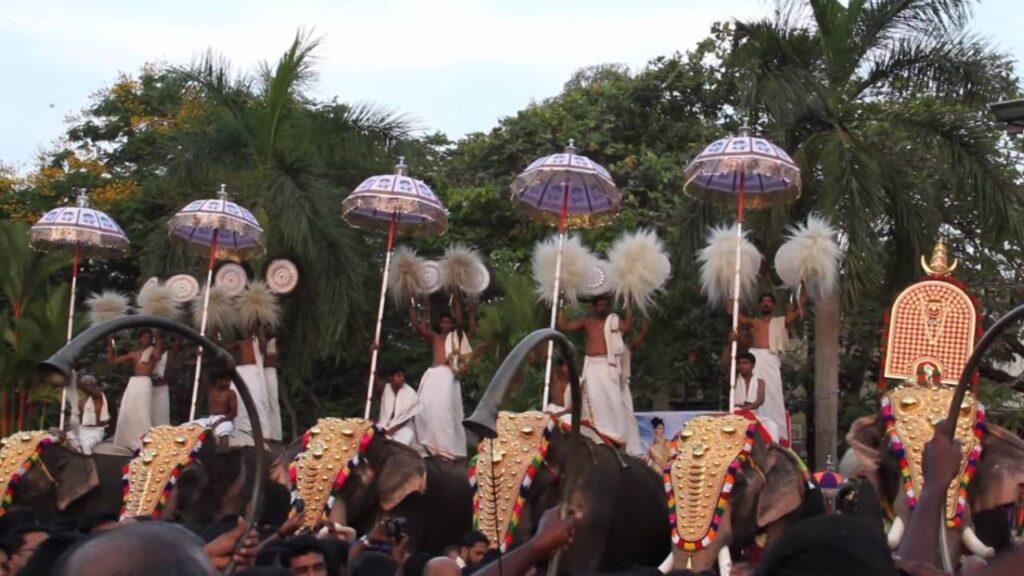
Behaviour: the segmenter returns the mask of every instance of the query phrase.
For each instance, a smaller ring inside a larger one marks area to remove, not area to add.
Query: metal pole
[[[216,261],[216,252],[218,243],[219,229],[214,229],[209,255],[207,275],[204,296],[200,327],[200,335],[205,337],[208,318],[208,309],[212,279],[214,265]],[[197,352],[189,419],[190,422],[195,419],[196,406],[201,372],[203,352],[203,346],[200,344]]]
[[[742,250],[745,195],[744,188],[744,173],[741,168],[739,179],[739,190],[737,208],[737,221],[736,225],[737,231],[734,271],[733,302],[732,311],[732,330],[736,337],[732,340],[731,349],[729,403],[728,411],[732,413],[735,405],[736,365],[736,357],[738,349],[739,304],[740,294],[741,254]]]
[[[66,342],[69,342],[72,338],[78,275],[81,251],[81,242],[76,242],[73,258],[68,319],[66,335]],[[63,432],[65,421],[65,408],[67,401],[67,387],[63,387],[61,395],[61,403],[59,417],[59,429]],[[76,374],[72,371],[70,379],[74,382]]]
[[[561,275],[564,243],[567,235],[568,183],[568,178],[563,186],[563,200],[560,218],[555,274],[552,299],[550,322],[549,326],[552,330],[556,329],[561,283]],[[543,394],[541,404],[541,410],[545,409],[548,403],[551,378],[554,348],[554,340],[549,340],[548,344]]]
[[[389,224],[386,253],[375,329],[374,342],[371,353],[371,358],[364,414],[364,419],[369,419],[372,401],[372,396],[378,359],[385,301],[390,270],[390,263],[393,251],[396,232],[396,225],[397,213],[393,213]]]

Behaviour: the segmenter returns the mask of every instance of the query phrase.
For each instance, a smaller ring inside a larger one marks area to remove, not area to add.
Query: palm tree
[[[1017,93],[1009,61],[967,30],[971,2],[947,0],[781,0],[772,17],[737,24],[730,60],[740,71],[745,107],[801,162],[805,180],[803,196],[793,210],[796,216],[817,209],[839,226],[846,254],[843,270],[843,292],[815,303],[815,387],[814,396],[816,465],[820,468],[837,447],[840,301],[852,315],[865,312],[857,304],[869,295],[888,301],[892,291],[913,277],[917,254],[940,233],[955,243],[980,236],[991,246],[1021,238],[1022,202],[1007,155],[999,146],[999,132],[985,114],[985,104]]]

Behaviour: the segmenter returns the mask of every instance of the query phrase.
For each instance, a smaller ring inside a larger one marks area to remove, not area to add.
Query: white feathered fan
[[[489,282],[489,276],[482,257],[477,250],[462,244],[455,244],[447,248],[444,256],[440,261],[442,287],[450,293],[459,291],[473,298],[477,297],[486,289]]]
[[[563,246],[561,277],[561,290],[568,304],[575,304],[587,285],[588,276],[596,258],[592,252],[583,246],[578,234],[567,238]],[[558,248],[558,240],[556,235],[535,245],[532,260],[533,276],[538,285],[537,290],[539,297],[546,302],[551,303],[554,286],[556,263]]]
[[[652,303],[654,295],[663,288],[671,274],[671,264],[664,246],[653,230],[641,230],[636,232],[624,234],[617,239],[608,252],[608,259],[615,282],[616,297],[634,305],[642,312],[646,312],[647,307]]]
[[[94,325],[126,315],[130,313],[130,301],[128,296],[120,292],[113,290],[107,290],[97,294],[95,292],[87,299],[85,303],[88,308],[88,319],[90,324]]]
[[[170,319],[177,319],[181,313],[181,306],[174,298],[174,291],[165,283],[146,283],[135,297],[138,308],[141,313]]]
[[[709,233],[707,246],[699,252],[698,259],[701,265],[701,289],[713,305],[717,305],[733,297],[736,254],[737,230],[735,226],[729,227],[715,227]],[[756,286],[757,277],[763,257],[755,246],[746,237],[745,229],[741,241],[741,254],[740,294],[742,299],[750,299]]]
[[[278,325],[280,317],[280,309],[276,295],[269,289],[265,282],[259,280],[255,280],[248,283],[246,288],[235,299],[238,310],[238,320],[241,328],[247,331],[250,330],[258,324],[267,328],[273,328]],[[211,291],[211,303],[213,294]]]
[[[234,310],[233,298],[220,288],[214,286],[209,289],[209,303],[207,309],[207,333],[223,331],[231,327]],[[202,310],[202,305],[206,288],[204,288],[193,301],[192,318],[196,327],[201,326]]]
[[[810,296],[818,298],[828,295],[837,287],[841,252],[835,240],[835,231],[826,220],[819,216],[811,214],[805,223],[791,229],[788,239],[778,250],[775,256],[775,269],[787,288],[795,289],[803,282]]]
[[[392,257],[388,286],[397,306],[406,306],[410,299],[426,292],[426,262],[418,256],[414,249],[404,246],[399,246]]]

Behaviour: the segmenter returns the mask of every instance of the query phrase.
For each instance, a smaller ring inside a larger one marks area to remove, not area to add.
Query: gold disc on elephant
[[[192,423],[179,426],[160,426],[150,429],[144,437],[142,450],[128,463],[127,486],[123,502],[122,517],[149,516],[158,512],[165,502],[165,491],[172,486],[180,469],[191,463],[195,453],[199,450],[206,431],[205,427]]]
[[[38,452],[42,445],[48,444],[54,441],[54,437],[46,431],[27,431],[13,434],[0,441],[0,494],[6,494],[7,489],[31,466],[32,460]]]
[[[738,431],[746,431],[752,422],[741,416],[728,414],[700,416],[690,420],[675,441],[675,451],[672,458],[670,476],[675,500],[676,528],[679,535],[683,540],[694,542],[700,540],[709,532],[730,466],[744,451],[748,436]]]
[[[477,529],[487,537],[492,547],[504,549],[511,526],[519,521],[514,515],[521,487],[534,460],[543,457],[546,449],[546,429],[552,418],[539,410],[522,413],[500,412],[497,419],[497,437],[479,442],[476,463],[476,505],[474,511],[474,522]]]
[[[294,488],[298,498],[302,500],[306,512],[303,519],[302,529],[311,530],[317,526],[323,518],[339,475],[360,452],[364,436],[373,428],[373,422],[360,418],[320,418],[309,431],[309,440],[304,449],[297,457],[293,464],[295,468],[295,484]]]
[[[945,419],[956,388],[905,383],[888,392],[888,401],[892,411],[893,422],[890,432],[902,445],[906,456],[906,463],[915,496],[920,497],[923,480],[922,466],[924,446],[933,437],[935,424]],[[955,436],[961,443],[961,460],[959,473],[947,487],[946,496],[946,516],[949,521],[956,516],[957,501],[959,490],[968,462],[968,456],[978,442],[973,429],[976,423],[978,403],[969,391],[961,406],[961,413],[957,420]]]

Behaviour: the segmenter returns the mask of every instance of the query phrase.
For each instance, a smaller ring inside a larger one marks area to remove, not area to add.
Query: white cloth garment
[[[403,384],[396,394],[392,386],[389,382],[384,389],[377,423],[386,430],[397,429],[389,436],[394,440],[410,446],[415,440],[415,431],[412,420],[420,410],[419,400],[416,391],[407,384]]]
[[[465,432],[461,423],[464,417],[460,387],[453,371],[448,365],[430,367],[420,380],[418,395],[420,409],[414,419],[414,425],[417,442],[429,452],[447,457],[465,457],[467,453]]]
[[[81,424],[79,431],[79,443],[83,454],[91,454],[94,447],[105,438],[106,424],[110,419],[107,400],[105,396],[103,396],[102,406],[98,415],[96,409],[95,402],[92,397],[87,397],[83,406]]]
[[[170,410],[169,385],[165,384],[163,385],[155,385],[152,387],[151,420],[153,426],[166,425],[170,425]]]
[[[110,418],[106,396],[101,393],[102,401],[102,406],[98,415],[97,413],[94,399],[88,396],[82,408],[81,424],[84,426],[99,426],[103,423],[109,422]]]
[[[762,380],[765,386],[765,401],[755,413],[762,424],[776,442],[788,439],[786,423],[786,412],[781,375],[781,364],[778,355],[764,349],[754,348],[749,351],[755,356],[756,360],[753,377]]]
[[[264,370],[270,430],[269,439],[281,441],[283,438],[283,429],[281,412],[279,391],[278,372],[276,367],[265,367]],[[267,343],[266,350],[268,356],[277,356],[278,351],[277,349],[276,338],[270,338]]]
[[[588,420],[605,436],[623,445],[627,442],[626,426],[629,418],[622,395],[620,366],[611,364],[607,356],[586,356],[584,363],[582,377],[583,399],[582,413],[584,419]],[[635,417],[632,424],[635,426]]]
[[[196,419],[191,422],[207,428],[213,427],[214,435],[218,438],[226,437],[232,435],[235,429],[233,421],[229,419],[222,420],[225,415],[213,415]]]
[[[151,407],[153,395],[152,390],[152,382],[150,376],[132,376],[128,382],[121,400],[113,442],[118,445],[133,450],[138,450],[141,445],[141,439],[152,426],[152,414]],[[144,351],[143,358],[148,359],[148,355]]]
[[[785,316],[775,316],[769,322],[769,350],[775,354],[780,354],[784,353],[788,345],[789,340],[787,324]]]
[[[453,330],[445,336],[445,357],[448,364],[455,372],[459,371],[463,362],[463,357],[472,354],[473,350],[468,337],[457,330]]]
[[[270,428],[265,389],[264,370],[259,364],[247,364],[235,367],[246,385],[258,412],[256,416],[259,420],[265,438],[267,438]],[[238,405],[238,415],[235,426],[237,430],[245,432],[251,435],[253,431],[251,422],[253,417],[247,411],[241,399],[241,395],[235,390],[239,400]]]
[[[621,393],[626,419],[623,425],[625,433],[625,449],[627,454],[641,458],[644,454],[644,450],[635,416],[630,384],[631,374],[631,353],[627,347],[622,354],[620,363],[621,367],[620,374],[622,388]]]

